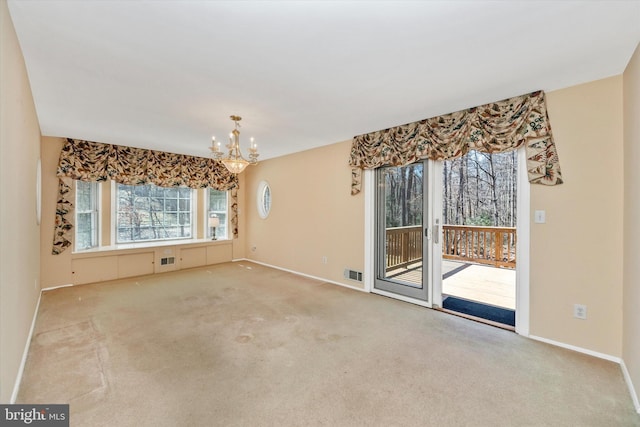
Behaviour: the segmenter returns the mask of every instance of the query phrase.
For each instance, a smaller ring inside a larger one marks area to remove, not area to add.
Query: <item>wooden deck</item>
[[[468,263],[443,260],[442,264],[443,282],[443,296],[448,295],[515,310],[515,270]],[[417,284],[421,283],[422,267],[420,262],[405,268],[397,269],[388,273],[388,277],[392,276],[396,280]]]

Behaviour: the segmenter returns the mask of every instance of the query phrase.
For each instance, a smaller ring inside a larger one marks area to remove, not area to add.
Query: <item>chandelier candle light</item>
[[[229,144],[226,145],[228,152],[227,156],[224,156],[221,150],[220,142],[216,142],[215,137],[212,137],[212,145],[210,148],[213,158],[222,162],[231,173],[238,174],[242,172],[246,167],[248,165],[254,165],[258,163],[257,145],[254,141],[253,137],[250,139],[251,143],[249,150],[249,160],[245,159],[242,155],[239,144],[239,130],[241,117],[239,116],[233,115],[229,117],[235,122],[235,129],[229,134]]]

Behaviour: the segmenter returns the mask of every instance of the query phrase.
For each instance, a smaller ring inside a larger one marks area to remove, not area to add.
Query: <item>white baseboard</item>
[[[528,338],[556,346],[564,348],[585,354],[616,363],[621,364],[621,358],[602,353],[579,347],[556,341],[532,335],[528,335]]]
[[[283,271],[297,275],[316,280],[329,283],[340,286],[350,289],[359,291],[366,292],[364,289],[353,286],[335,281],[311,275],[288,269],[253,260],[244,258],[242,259],[235,259],[231,262],[239,262],[244,261],[253,263],[261,265]]]
[[[528,338],[538,341],[575,351],[595,357],[613,362],[619,364],[622,370],[623,376],[628,388],[633,404],[637,412],[640,414],[640,402],[628,371],[624,362],[621,358],[598,352],[571,345],[548,339],[532,335],[529,335]]]
[[[62,285],[54,286],[50,287],[41,289],[42,292],[47,291],[53,290],[61,288],[76,286],[72,284],[64,284],[66,285]]]
[[[629,373],[623,359],[621,361],[621,367],[624,378],[629,390],[636,411],[640,414],[640,402]]]
[[[17,398],[19,391],[24,370],[34,330],[40,303],[42,295],[42,289],[39,294],[36,306],[34,312],[30,328],[25,345],[21,361],[16,378],[14,385],[13,391],[10,400],[9,404],[14,404]]]

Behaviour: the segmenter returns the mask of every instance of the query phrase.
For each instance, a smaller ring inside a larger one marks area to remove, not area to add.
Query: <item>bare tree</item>
[[[497,226],[515,226],[517,198],[517,155],[516,151],[494,154],[471,151],[463,157],[445,161],[443,167],[443,224]],[[401,167],[390,167],[384,169],[386,228],[412,226],[422,224],[423,196],[423,164],[419,163]]]
[[[443,169],[443,223],[445,224],[449,223],[449,188],[450,172],[451,166],[450,168],[449,162],[444,162]]]
[[[445,161],[443,169],[443,215],[444,223],[453,223],[463,225],[476,225],[515,226],[517,191],[517,155],[515,151],[504,153],[485,153],[472,151],[461,158]]]

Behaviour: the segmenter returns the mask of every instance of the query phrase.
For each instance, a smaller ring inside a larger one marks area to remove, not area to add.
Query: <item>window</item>
[[[228,239],[228,192],[216,190],[209,188],[207,193],[208,197],[207,208],[207,217],[209,218],[215,215],[219,220],[219,224],[215,230],[215,235],[217,239]],[[213,238],[213,231],[211,227],[209,227],[207,222],[207,230],[206,234],[209,238]]]
[[[90,182],[76,181],[76,203],[75,210],[76,214],[75,229],[75,250],[79,251],[89,249],[98,246],[98,219],[99,215],[98,204],[98,194],[99,184],[96,182]]]
[[[164,188],[151,185],[132,185],[116,184],[116,243],[129,243],[134,242],[192,238],[193,234],[193,190],[184,187]]]
[[[257,207],[260,218],[264,219],[268,217],[271,207],[271,190],[269,184],[265,181],[261,181],[258,186],[257,197]]]

